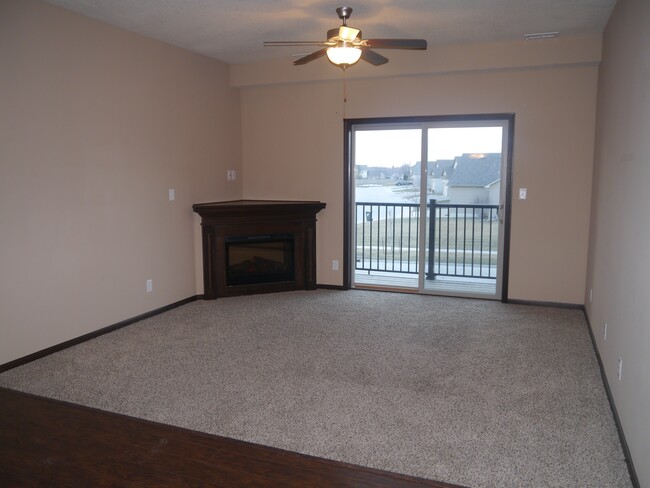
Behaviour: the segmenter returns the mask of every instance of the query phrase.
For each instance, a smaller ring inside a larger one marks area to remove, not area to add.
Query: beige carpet
[[[7,372],[0,376],[0,385],[143,418],[319,456],[474,487],[627,487],[631,485],[584,317],[581,311],[505,304],[496,302],[374,292],[316,290],[195,302]]]

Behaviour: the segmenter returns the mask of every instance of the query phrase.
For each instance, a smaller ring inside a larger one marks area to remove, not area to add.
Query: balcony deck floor
[[[424,292],[436,294],[456,296],[476,296],[486,298],[496,298],[496,280],[490,279],[446,277],[439,276],[434,280],[425,280],[425,287]],[[405,273],[366,271],[356,271],[354,277],[354,288],[385,289],[394,289],[407,292],[418,292],[418,275]]]

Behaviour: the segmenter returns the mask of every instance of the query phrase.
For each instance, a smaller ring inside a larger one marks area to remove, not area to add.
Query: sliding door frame
[[[515,113],[510,113],[493,114],[446,115],[434,116],[396,117],[344,119],[344,158],[343,162],[344,178],[344,201],[343,236],[344,240],[343,259],[343,288],[348,289],[352,288],[352,245],[352,238],[353,212],[352,205],[354,179],[352,173],[352,140],[353,128],[358,125],[370,125],[421,124],[447,122],[468,122],[502,120],[507,122],[508,131],[507,136],[508,151],[506,161],[507,171],[505,187],[505,211],[501,299],[504,303],[508,301],[509,266],[511,225],[512,181]]]

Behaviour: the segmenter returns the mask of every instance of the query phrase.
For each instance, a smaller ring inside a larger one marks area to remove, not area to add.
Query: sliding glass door
[[[354,282],[359,285],[404,288],[418,288],[421,189],[419,183],[420,176],[415,166],[421,156],[422,128],[405,124],[393,125],[384,124],[377,126],[371,125],[355,128],[353,137],[354,169],[353,173],[354,215],[354,228],[352,234],[355,240],[353,252],[355,264]]]
[[[395,119],[383,122],[367,121],[349,121],[350,223],[351,282],[354,287],[410,290],[425,293],[501,299],[505,288],[504,276],[508,206],[509,139],[512,129],[512,116],[447,117],[400,121]]]

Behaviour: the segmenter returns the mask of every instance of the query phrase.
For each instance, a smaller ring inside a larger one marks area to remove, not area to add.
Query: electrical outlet
[[[618,362],[618,380],[620,381],[622,377],[622,373],[623,361],[621,357],[619,355]]]
[[[332,263],[332,270],[337,271],[339,270],[339,261],[337,260],[333,260]]]
[[[171,188],[168,190],[169,200],[170,201],[174,201],[175,199],[175,189]]]
[[[236,180],[237,177],[236,170],[227,170],[227,179],[228,181],[232,181]]]
[[[153,283],[152,279],[148,279],[146,282],[146,289],[147,293],[151,293],[153,289]]]
[[[608,328],[607,322],[604,322],[603,329],[603,340],[606,341],[607,339],[607,326]]]

